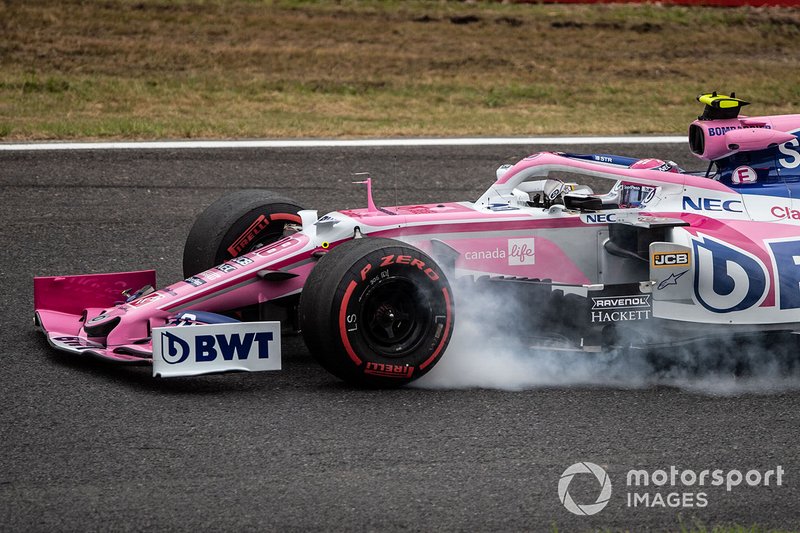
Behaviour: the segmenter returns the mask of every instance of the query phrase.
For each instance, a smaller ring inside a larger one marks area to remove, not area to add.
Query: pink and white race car
[[[497,179],[477,201],[377,208],[367,179],[368,207],[320,216],[289,199],[261,190],[239,191],[219,199],[197,218],[185,245],[183,264],[186,279],[156,290],[154,271],[35,278],[34,286],[36,322],[55,349],[124,363],[152,364],[154,375],[171,376],[230,371],[279,369],[281,330],[300,330],[310,351],[323,367],[349,383],[372,386],[398,386],[426,374],[445,353],[460,309],[469,308],[475,291],[490,291],[524,304],[524,325],[537,345],[590,352],[623,344],[648,346],[716,336],[778,334],[790,337],[800,329],[800,115],[739,117],[744,101],[714,93],[699,96],[706,110],[689,128],[690,151],[710,163],[706,174],[686,173],[670,162],[605,155],[583,155],[541,152],[497,169]],[[601,195],[572,181],[581,176],[609,179],[610,191]]]

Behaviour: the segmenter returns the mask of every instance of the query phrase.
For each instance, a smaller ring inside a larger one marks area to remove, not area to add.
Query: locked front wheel
[[[396,240],[379,238],[359,238],[342,244],[321,258],[306,282],[300,301],[300,325],[305,341],[315,358],[331,373],[352,384],[379,387],[399,386],[418,378],[430,371],[443,355],[453,330],[454,312],[452,293],[447,280],[438,265],[426,254],[414,247]]]

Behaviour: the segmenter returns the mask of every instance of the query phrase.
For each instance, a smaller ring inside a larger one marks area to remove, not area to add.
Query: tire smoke
[[[508,293],[493,294],[489,291],[462,290],[459,294],[455,330],[446,354],[428,374],[413,383],[415,387],[433,389],[485,388],[515,391],[548,387],[589,387],[644,388],[659,386],[671,386],[694,392],[712,395],[769,394],[800,388],[800,336],[787,333],[764,335],[742,335],[726,338],[717,337],[684,345],[674,344],[656,351],[644,347],[611,349],[597,352],[566,350],[554,346],[542,348],[541,332],[528,330],[547,323],[547,317],[541,316],[541,306],[534,306],[508,299]],[[621,346],[629,341],[621,339]]]

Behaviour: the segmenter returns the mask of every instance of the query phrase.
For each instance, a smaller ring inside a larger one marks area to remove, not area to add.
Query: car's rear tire
[[[299,211],[303,209],[298,203],[291,199],[266,190],[241,190],[226,195],[214,202],[196,218],[185,243],[183,258],[183,274],[188,278],[233,258],[278,240],[282,237],[286,225],[292,223],[300,224]]]
[[[376,387],[395,387],[417,379],[429,371],[443,355],[453,330],[454,310],[451,289],[441,269],[429,256],[414,247],[392,239],[362,238],[344,243],[323,256],[308,278],[301,295],[299,312],[301,329],[306,343],[314,357],[330,372],[351,384]]]

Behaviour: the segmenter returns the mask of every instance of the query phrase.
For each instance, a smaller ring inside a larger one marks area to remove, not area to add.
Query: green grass
[[[756,525],[747,526],[741,525],[720,525],[712,526],[696,525],[691,527],[681,527],[678,531],[681,533],[790,533],[792,530],[777,528],[768,528]]]
[[[102,2],[36,0],[0,3],[0,139],[179,138],[218,137],[320,137],[670,133],[681,133],[700,110],[693,97],[706,90],[731,91],[754,102],[748,110],[756,114],[797,112],[800,108],[800,59],[795,49],[800,33],[800,9],[721,9],[650,5],[548,5],[419,1],[109,0]]]
[[[757,525],[746,526],[738,524],[719,525],[709,526],[698,524],[691,526],[682,525],[677,528],[671,530],[666,528],[662,529],[667,532],[672,531],[675,533],[792,533],[798,530],[793,530],[778,528],[768,528]],[[621,529],[617,530],[607,529],[596,530],[610,533],[618,531],[627,533],[636,529]],[[556,524],[552,524],[550,529],[551,533],[559,533],[560,530]]]

